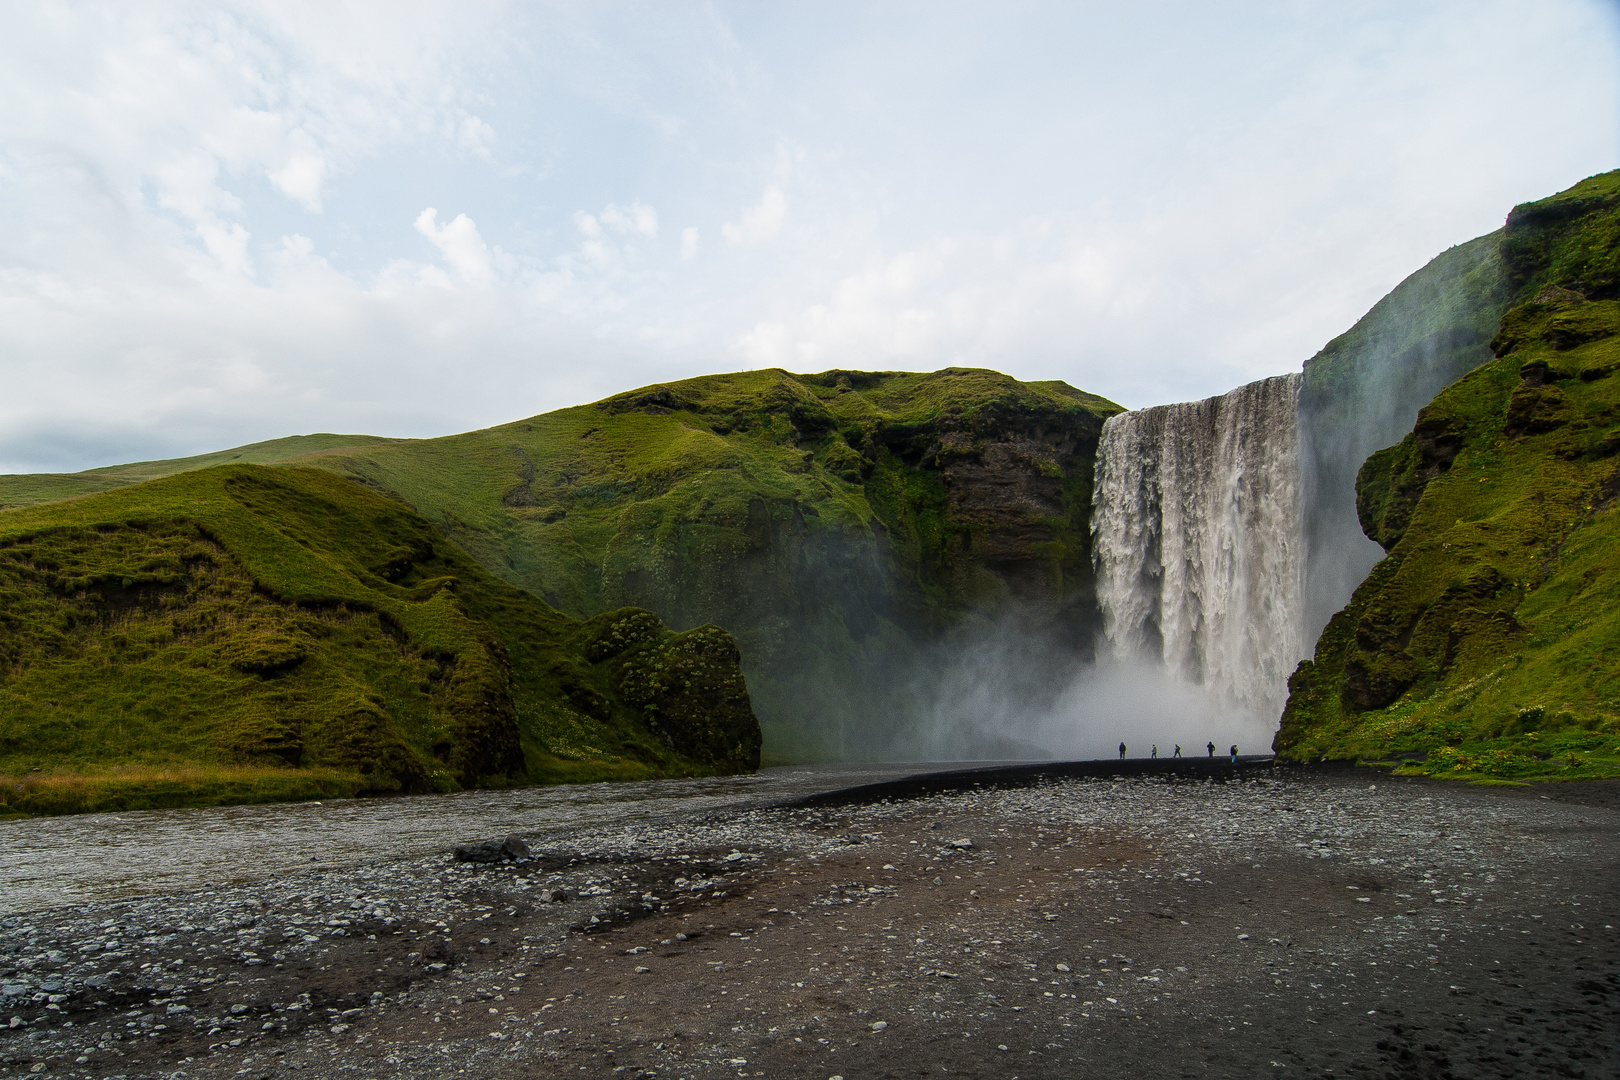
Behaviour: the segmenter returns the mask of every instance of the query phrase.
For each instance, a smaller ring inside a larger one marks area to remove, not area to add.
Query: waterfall
[[[1098,451],[1092,525],[1098,594],[1107,646],[1118,659],[1152,663],[1180,682],[1200,685],[1216,711],[1240,712],[1274,724],[1287,697],[1286,679],[1307,649],[1303,639],[1304,545],[1300,477],[1298,402],[1300,375],[1286,375],[1250,383],[1220,397],[1120,414],[1105,422]]]

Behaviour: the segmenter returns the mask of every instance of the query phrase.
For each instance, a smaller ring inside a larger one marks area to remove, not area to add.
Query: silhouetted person
[[[1236,763],[1238,756],[1238,749],[1235,743],[1230,748],[1230,760],[1232,764]]]
[[[1122,761],[1125,758],[1127,750],[1126,744],[1122,741],[1119,745],[1119,756]]]
[[[1180,746],[1177,743],[1174,747],[1172,758],[1178,759],[1182,757],[1182,751]]]
[[[1150,758],[1156,760],[1158,756],[1157,747],[1154,743],[1151,748],[1150,754]]]
[[[1208,753],[1209,756],[1212,760],[1215,750],[1215,746],[1211,740],[1207,745]]]

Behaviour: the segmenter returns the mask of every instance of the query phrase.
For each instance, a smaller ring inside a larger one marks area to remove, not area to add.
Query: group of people
[[[1238,746],[1234,744],[1229,747],[1229,756],[1231,763],[1235,764],[1238,756]],[[1118,748],[1120,760],[1125,760],[1127,753],[1127,747],[1124,741],[1121,741]],[[1182,750],[1179,744],[1175,744],[1171,757],[1178,759],[1183,757]],[[1211,740],[1207,745],[1208,756],[1213,760],[1216,750],[1215,745]],[[1149,757],[1156,760],[1159,756],[1157,745],[1153,744]]]

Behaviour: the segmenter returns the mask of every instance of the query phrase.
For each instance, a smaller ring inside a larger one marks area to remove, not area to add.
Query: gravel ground
[[[405,857],[444,852],[472,832],[520,832],[532,836],[570,835],[605,822],[655,819],[672,813],[791,798],[842,786],[874,783],[950,765],[849,763],[769,768],[750,775],[469,791],[447,794],[341,799],[299,803],[173,809],[45,817],[0,822],[0,915],[161,892],[178,892],[226,882],[247,882],[312,869],[330,870],[370,862],[381,856]]]
[[[458,863],[446,854],[279,875],[271,881],[25,912],[0,919],[0,1075],[219,1077],[842,1077],[1325,1076],[1620,1077],[1618,813],[1612,787],[1561,788],[1528,794],[1352,774],[1261,771],[1225,784],[1148,777],[991,787],[830,807],[785,806],[602,826],[515,863]]]

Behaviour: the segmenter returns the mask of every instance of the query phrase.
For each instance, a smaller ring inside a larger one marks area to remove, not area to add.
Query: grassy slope
[[[631,604],[651,608],[675,627],[722,624],[742,643],[754,700],[778,760],[870,750],[873,730],[903,727],[913,702],[906,680],[926,677],[929,642],[1014,610],[1035,619],[1055,639],[1084,642],[1090,609],[1089,502],[1096,433],[1118,406],[1058,382],[1025,383],[979,368],[921,374],[838,372],[799,376],[776,370],[713,376],[652,387],[499,427],[433,440],[367,440],[359,450],[338,445],[366,437],[306,436],[207,456],[60,476],[0,477],[0,502],[21,505],[259,452],[265,459],[324,468],[401,495],[492,573],[581,618]]]
[[[320,433],[282,438],[191,457],[109,466],[74,473],[52,474],[0,474],[0,509],[20,507],[96,493],[192,470],[225,464],[274,464],[332,451],[400,441],[376,436]]]
[[[1294,758],[1406,758],[1408,770],[1472,778],[1577,777],[1620,774],[1620,464],[1620,336],[1620,172],[1593,178],[1551,199],[1516,208],[1503,235],[1502,256],[1520,304],[1508,311],[1491,346],[1498,357],[1445,390],[1421,412],[1413,434],[1367,461],[1357,482],[1362,523],[1390,552],[1323,633],[1313,658],[1295,674],[1276,747]]]
[[[757,764],[758,734],[730,636],[710,626],[674,635],[648,613],[626,609],[581,623],[491,576],[403,504],[326,471],[226,465],[46,506],[0,512],[0,775],[0,796],[13,810],[42,811],[290,797],[354,791],[414,791],[540,780],[644,777],[753,768]]]
[[[401,494],[491,571],[572,614],[586,615],[630,603],[650,608],[675,627],[717,622],[738,635],[755,703],[778,758],[838,754],[843,733],[882,727],[904,711],[895,672],[914,661],[921,642],[966,619],[1026,601],[1055,619],[1073,618],[1090,586],[1089,502],[1096,431],[1117,406],[1059,383],[1025,384],[989,370],[957,369],[927,374],[832,372],[807,377],[774,370],[705,377],[640,390],[483,431],[326,457],[319,464]],[[977,468],[1044,488],[1005,505],[979,498]]]

